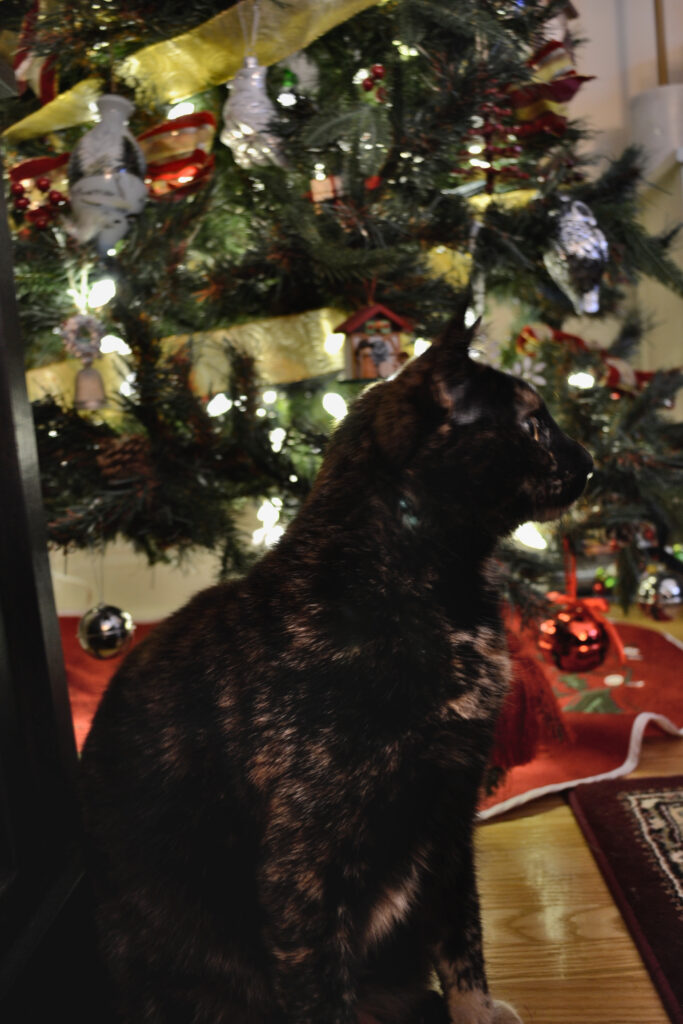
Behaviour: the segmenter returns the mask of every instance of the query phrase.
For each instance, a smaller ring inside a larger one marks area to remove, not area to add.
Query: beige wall
[[[653,0],[575,0],[580,18],[572,23],[574,30],[587,41],[579,50],[578,69],[580,73],[596,75],[596,80],[586,85],[573,100],[571,109],[573,116],[587,119],[598,134],[588,148],[607,156],[617,155],[630,140],[629,105],[633,97],[658,85],[654,6]],[[683,2],[679,0],[663,0],[664,22],[666,33],[666,51],[670,83],[683,83]]]

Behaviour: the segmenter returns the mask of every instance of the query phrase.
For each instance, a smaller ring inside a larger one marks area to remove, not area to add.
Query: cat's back
[[[198,593],[184,606],[164,620],[130,651],[113,677],[96,712],[81,757],[82,788],[87,805],[95,805],[100,795],[109,789],[121,795],[128,788],[130,798],[144,803],[147,793],[150,801],[180,779],[192,780],[202,776],[215,751],[226,746],[225,730],[230,731],[239,715],[240,692],[247,674],[240,621],[250,614],[251,601],[242,581],[214,586]]]

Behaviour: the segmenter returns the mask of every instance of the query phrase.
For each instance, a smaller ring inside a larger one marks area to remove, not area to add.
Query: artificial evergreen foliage
[[[560,332],[573,307],[543,263],[565,198],[587,203],[610,245],[601,283],[599,315],[616,314],[625,325],[607,355],[626,360],[636,352],[643,328],[628,311],[629,287],[645,274],[683,295],[683,273],[670,254],[674,231],[653,237],[637,222],[641,155],[633,149],[598,168],[588,167],[576,148],[589,128],[571,120],[571,104],[546,91],[563,81],[568,96],[582,84],[573,70],[571,36],[557,50],[566,65],[548,84],[539,57],[567,6],[562,0],[392,0],[369,6],[312,41],[303,53],[271,63],[267,82],[286,165],[240,168],[218,137],[226,90],[213,84],[185,98],[217,119],[211,167],[192,189],[149,202],[113,255],[100,261],[91,244],[78,244],[68,230],[68,207],[40,228],[25,210],[12,213],[17,284],[28,369],[65,358],[59,327],[73,313],[78,281],[107,273],[117,281],[117,298],[96,312],[105,330],[125,339],[131,392],[106,414],[75,412],[67,394],[35,404],[49,537],[68,549],[126,536],[156,562],[199,544],[222,550],[225,571],[242,568],[253,552],[239,537],[240,514],[247,499],[279,497],[287,516],[307,492],[332,420],[320,408],[320,392],[333,386],[349,400],[359,386],[326,377],[277,382],[278,401],[264,410],[256,366],[228,341],[230,374],[212,386],[230,397],[232,407],[214,418],[192,381],[193,345],[169,347],[165,339],[217,331],[269,317],[293,316],[327,306],[353,313],[376,300],[415,324],[415,334],[433,338],[462,299],[516,301],[517,316]],[[544,395],[558,421],[592,451],[597,468],[584,501],[561,528],[579,554],[597,538],[618,539],[619,597],[632,600],[641,570],[643,523],[655,529],[654,554],[664,555],[681,537],[681,430],[671,423],[667,408],[681,383],[680,373],[657,374],[644,388],[617,391],[606,383],[605,355],[554,339],[542,341],[529,358],[545,365]],[[196,2],[79,1],[46,5],[31,23],[27,5],[8,3],[6,29],[20,31],[35,60],[51,60],[60,99],[89,78],[126,95],[137,105],[130,128],[136,136],[165,120],[172,104],[153,96],[149,81],[122,76],[123,61],[159,41],[178,38],[235,5],[223,0]],[[65,155],[91,124],[58,116],[29,88],[0,106],[8,170],[32,157]],[[509,545],[502,556],[514,570],[510,592],[551,583],[561,561],[552,551],[536,558]],[[215,40],[242,60],[255,5],[237,4],[245,35]],[[569,372],[590,369],[596,384],[580,393],[566,384]],[[41,108],[50,130],[17,133],[16,126]],[[311,182],[335,176],[339,194],[316,201]],[[503,365],[515,369],[520,347],[513,338],[503,348]],[[291,0],[292,23],[304,0]],[[261,0],[261,10],[280,0]]]

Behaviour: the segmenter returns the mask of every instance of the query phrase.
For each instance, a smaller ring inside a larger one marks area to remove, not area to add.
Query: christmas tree
[[[683,295],[683,273],[669,255],[673,232],[653,237],[637,221],[641,155],[631,148],[599,171],[578,154],[587,129],[571,119],[571,99],[587,80],[575,71],[570,5],[561,0],[402,0],[323,3],[312,0],[140,4],[126,0],[14,3],[8,2],[1,52],[14,66],[20,92],[2,101],[2,124],[27,370],[70,368],[34,405],[50,540],[66,549],[126,537],[154,562],[196,546],[220,549],[225,573],[244,568],[256,551],[238,530],[245,501],[261,501],[262,538],[273,538],[307,493],[331,427],[360,387],[391,373],[439,332],[457,307],[472,321],[481,316],[480,355],[536,382],[560,423],[591,450],[597,467],[584,499],[555,532],[543,531],[541,554],[513,541],[500,553],[510,567],[511,597],[523,601],[557,584],[564,558],[589,568],[589,586],[615,590],[623,604],[635,599],[648,560],[675,572],[683,525],[683,429],[667,414],[683,378],[677,371],[639,375],[631,365],[644,328],[630,301],[632,283],[647,274]],[[573,315],[618,317],[622,326],[607,349],[562,329]],[[505,314],[503,328],[487,326],[493,308]]]

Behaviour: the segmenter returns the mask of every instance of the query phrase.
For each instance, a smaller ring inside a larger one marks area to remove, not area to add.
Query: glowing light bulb
[[[259,508],[256,514],[257,519],[263,523],[263,527],[253,531],[252,536],[253,543],[257,545],[263,544],[268,547],[274,545],[284,532],[283,527],[278,524],[282,499],[274,498],[270,500],[266,499]]]
[[[272,450],[276,453],[281,451],[286,437],[286,433],[285,429],[281,427],[277,427],[270,431],[268,436],[270,441]]]
[[[579,371],[573,373],[568,376],[567,381],[570,386],[581,389],[588,389],[594,386],[595,382],[594,376],[588,372]]]
[[[135,393],[136,373],[129,373],[122,382],[119,388],[120,394],[125,397],[132,397]]]
[[[344,345],[345,335],[340,332],[328,334],[323,345],[324,349],[328,354],[333,355],[339,353]]]
[[[189,101],[183,101],[171,107],[167,114],[167,119],[170,120],[176,119],[193,113],[195,109],[194,103]]]
[[[431,347],[431,343],[428,339],[420,338],[416,338],[414,342],[414,355],[417,356],[421,355]]]
[[[342,420],[348,411],[346,402],[341,395],[335,392],[327,392],[322,399],[322,405],[326,412],[336,420]]]
[[[231,400],[223,393],[217,393],[208,403],[206,409],[207,413],[213,417],[223,415],[231,409],[233,404]]]
[[[116,294],[116,286],[115,281],[111,278],[103,278],[94,282],[88,294],[87,303],[88,307],[92,309],[101,307],[108,303]]]
[[[262,401],[266,404],[274,404],[277,399],[277,391],[270,389],[263,392]]]
[[[513,538],[526,547],[538,550],[544,550],[548,546],[547,542],[533,522],[528,522],[521,525],[514,531]]]
[[[107,354],[115,353],[124,356],[131,354],[131,347],[121,338],[112,334],[108,334],[103,336],[100,342],[100,353]]]

